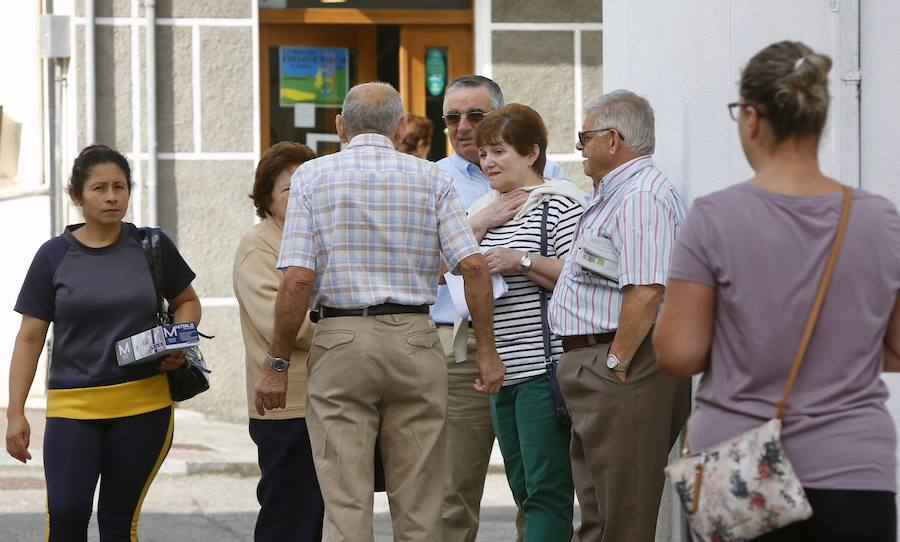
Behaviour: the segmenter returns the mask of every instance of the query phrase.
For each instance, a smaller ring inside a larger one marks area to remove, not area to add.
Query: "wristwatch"
[[[531,269],[533,264],[533,260],[529,252],[525,252],[520,261],[520,266],[522,270],[522,274],[527,275]]]
[[[609,354],[606,363],[608,368],[613,371],[618,372],[627,372],[630,366],[630,362],[626,363],[621,361],[617,356],[613,354]]]
[[[266,352],[265,360],[266,364],[270,366],[274,370],[278,372],[283,372],[287,371],[290,367],[291,363],[290,359],[286,359],[273,356]]]

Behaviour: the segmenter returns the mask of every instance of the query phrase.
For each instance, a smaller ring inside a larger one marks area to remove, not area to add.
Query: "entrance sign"
[[[347,48],[312,47],[289,47],[281,46],[279,50],[279,86],[280,106],[289,107],[299,103],[306,103],[320,105],[341,105],[348,91],[348,60],[349,54]]]
[[[446,65],[444,51],[442,48],[434,47],[430,47],[426,49],[425,62],[426,86],[430,95],[436,97],[442,94],[446,81]]]

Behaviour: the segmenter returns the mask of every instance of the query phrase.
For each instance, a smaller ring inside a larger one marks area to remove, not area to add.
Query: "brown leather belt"
[[[615,336],[615,332],[607,332],[609,333],[566,336],[561,337],[562,346],[565,353],[575,349],[592,347],[601,344],[611,343]]]

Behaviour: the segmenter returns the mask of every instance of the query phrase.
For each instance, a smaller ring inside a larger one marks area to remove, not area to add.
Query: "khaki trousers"
[[[441,515],[443,542],[474,542],[479,526],[480,505],[494,440],[494,432],[491,416],[489,396],[476,391],[473,387],[476,378],[480,376],[477,366],[474,335],[469,329],[467,361],[456,363],[451,343],[453,331],[453,326],[438,326],[438,333],[441,339],[448,378],[447,441],[447,460],[444,482],[442,511]]]
[[[476,378],[481,377],[476,362],[476,344],[473,331],[468,329],[466,362],[457,363],[452,346],[453,326],[438,325],[438,333],[444,350],[448,376],[447,457],[442,512],[442,533],[444,542],[475,542],[480,522],[480,506],[495,435],[492,421],[489,396],[476,391],[473,387]],[[524,540],[525,518],[521,505],[517,504],[516,526],[518,542]]]
[[[671,449],[688,416],[690,408],[690,378],[676,378],[664,373],[657,367],[649,335],[638,349],[624,385],[605,365],[610,343],[570,351],[561,356],[558,371],[559,382],[572,418],[571,460],[576,493],[580,504],[582,521],[572,541],[584,542],[653,542],[664,481],[664,469]]]
[[[445,421],[447,402],[447,383],[446,368],[435,325],[427,314],[403,314],[378,316],[325,318],[319,321],[308,361],[307,419],[316,470],[325,503],[324,541],[329,542],[373,542],[372,520],[374,471],[373,456],[376,438],[381,449],[395,541],[435,542],[440,539],[440,512],[446,450]]]

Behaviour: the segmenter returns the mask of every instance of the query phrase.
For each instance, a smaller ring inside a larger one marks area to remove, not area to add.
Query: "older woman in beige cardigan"
[[[260,413],[254,407],[254,387],[273,334],[275,300],[281,276],[275,266],[280,247],[292,172],[302,163],[315,157],[315,153],[305,145],[283,142],[275,145],[263,156],[258,165],[251,197],[261,220],[243,236],[236,253],[233,270],[233,286],[239,305],[242,334],[246,353],[246,374],[250,436],[257,445],[261,477],[256,491],[261,508],[255,528],[255,541],[321,540],[324,507],[315,471],[305,419],[306,361],[315,326],[306,318],[297,336],[288,371],[288,392],[286,408]]]

